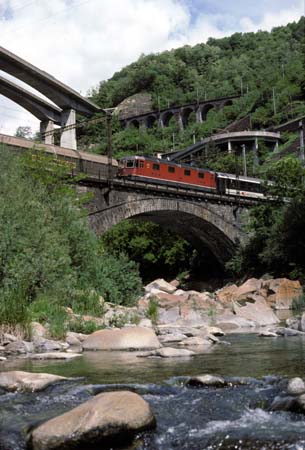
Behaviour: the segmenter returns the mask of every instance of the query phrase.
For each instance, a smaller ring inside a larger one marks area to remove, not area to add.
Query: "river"
[[[139,435],[132,447],[125,446],[124,450],[156,450],[253,449],[283,449],[300,450],[305,449],[305,415],[285,412],[271,412],[269,408],[272,401],[285,387],[287,377],[305,376],[305,341],[304,337],[272,338],[260,338],[253,334],[237,334],[224,337],[231,345],[214,345],[211,351],[193,358],[169,359],[149,359],[137,358],[135,353],[111,352],[88,352],[77,360],[66,362],[42,362],[23,360],[7,363],[2,370],[21,370],[54,373],[70,377],[85,377],[84,379],[52,387],[39,394],[0,394],[0,450],[24,450],[26,429],[34,424],[67,410],[88,399],[95,393],[116,389],[130,389],[141,394],[151,404],[157,420],[157,430]],[[228,377],[248,377],[243,385],[221,388],[191,388],[184,385],[188,376],[207,373]]]

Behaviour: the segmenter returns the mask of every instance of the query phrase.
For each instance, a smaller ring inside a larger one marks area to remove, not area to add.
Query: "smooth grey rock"
[[[263,331],[259,333],[259,337],[278,337],[278,334],[272,331],[264,330],[266,331]]]
[[[288,394],[295,395],[299,395],[305,392],[305,385],[304,381],[300,378],[298,377],[296,377],[291,379],[290,378],[287,389]]]
[[[141,397],[135,393],[127,391],[122,391],[118,392],[109,392],[100,394],[88,401],[69,411],[46,422],[39,426],[32,432],[31,443],[33,450],[66,450],[91,447],[93,445],[100,448],[105,448],[104,443],[110,438],[119,438],[124,442],[124,438],[155,426],[155,419],[149,404]]]
[[[221,377],[207,374],[205,375],[204,375],[192,377],[188,380],[186,384],[190,386],[205,386],[222,387],[226,385],[225,380]]]
[[[61,376],[43,373],[32,373],[21,371],[11,371],[7,372],[0,372],[0,387],[5,389],[9,391],[29,391],[33,392],[42,390],[51,384],[57,382],[69,379]]]
[[[88,336],[83,343],[84,350],[124,350],[147,349],[152,349],[159,348],[161,345],[155,333],[152,329],[140,327],[128,327],[128,328],[105,330],[100,330]]]

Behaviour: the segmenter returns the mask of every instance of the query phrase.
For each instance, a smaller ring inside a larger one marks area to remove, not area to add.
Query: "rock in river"
[[[29,391],[33,392],[42,390],[51,384],[57,382],[67,380],[67,378],[60,376],[50,374],[42,373],[32,373],[20,371],[11,371],[7,372],[0,372],[0,387],[5,389],[9,391]]]
[[[180,349],[169,347],[163,347],[163,348],[148,352],[144,352],[140,354],[136,355],[139,357],[157,357],[168,358],[187,357],[194,356],[196,353],[190,350],[184,349]]]
[[[190,386],[205,386],[222,387],[226,385],[225,381],[222,377],[205,374],[207,375],[195,376],[190,378],[186,384]]]
[[[48,421],[34,429],[31,438],[33,450],[65,450],[85,448],[93,444],[102,448],[112,440],[120,441],[124,442],[135,433],[155,426],[155,419],[148,403],[137,394],[126,391],[103,393],[98,395],[92,399],[69,411]]]
[[[134,327],[128,327],[126,328],[118,329],[100,330],[93,333],[83,342],[83,350],[124,350],[147,349],[155,349],[160,347],[160,343],[154,331],[148,328]]]

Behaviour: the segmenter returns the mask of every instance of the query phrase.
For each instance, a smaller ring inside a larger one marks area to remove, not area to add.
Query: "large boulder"
[[[67,378],[61,376],[43,373],[32,373],[21,371],[11,371],[7,372],[0,372],[0,387],[5,389],[9,391],[29,391],[31,392],[40,391],[44,389],[51,384],[62,381],[67,380]]]
[[[67,412],[46,422],[32,431],[31,442],[33,450],[71,450],[81,449],[94,445],[100,448],[105,448],[113,439],[117,442],[124,442],[137,432],[151,428],[155,426],[155,418],[148,403],[137,394],[126,391],[119,392],[110,392],[100,394],[90,400]]]
[[[275,309],[292,309],[293,301],[298,299],[302,296],[303,292],[302,288],[299,281],[295,281],[284,278],[274,279],[264,281],[263,287],[267,290],[268,294],[267,299],[268,303]]]
[[[83,350],[126,350],[149,349],[155,349],[160,347],[160,343],[155,333],[152,329],[139,327],[128,327],[120,329],[102,330],[97,331],[90,335],[83,341]]]
[[[240,286],[238,288],[235,295],[236,295],[236,300],[245,299],[250,294],[257,292],[261,289],[262,285],[262,280],[254,278],[250,278],[252,279],[249,279],[244,283]]]
[[[176,290],[176,287],[171,284],[167,282],[163,279],[157,279],[150,283],[145,287],[145,291],[149,293],[153,289],[157,289],[157,290],[165,292],[169,294],[173,294]]]
[[[216,299],[221,303],[226,306],[236,299],[238,288],[235,284],[227,286],[217,291],[216,292]]]
[[[275,324],[279,322],[279,320],[274,313],[264,298],[258,295],[252,295],[248,296],[247,300],[244,305],[240,305],[239,303],[235,302],[233,307],[236,315],[245,319],[253,321],[260,326]]]

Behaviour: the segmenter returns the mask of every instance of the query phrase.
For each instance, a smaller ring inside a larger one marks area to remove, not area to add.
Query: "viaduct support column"
[[[179,130],[182,131],[184,130],[184,126],[181,112],[180,111],[174,114],[174,115],[179,127]]]
[[[45,144],[49,144],[54,145],[54,132],[53,134],[54,129],[54,125],[53,121],[49,120],[45,120],[47,121],[42,121],[40,124],[40,133],[43,139],[43,141]]]
[[[76,131],[75,127],[76,123],[76,115],[75,110],[71,109],[67,109],[67,110],[62,111],[61,118],[61,126],[64,127],[69,127],[65,129],[65,128],[61,130],[60,145],[63,147],[75,150],[77,149],[76,135]]]
[[[198,107],[196,111],[196,123],[202,123],[202,112],[200,107]]]
[[[259,165],[259,157],[258,152],[259,148],[258,144],[258,140],[257,137],[254,141],[253,146],[253,154],[254,152],[253,165],[254,166],[253,168],[255,172],[255,168]]]

